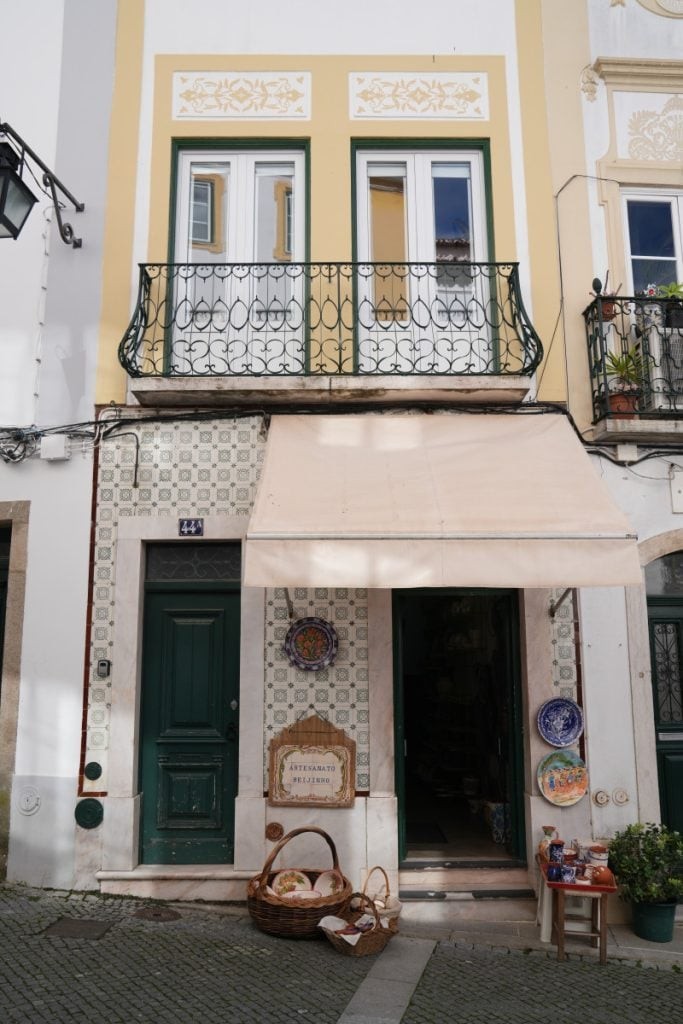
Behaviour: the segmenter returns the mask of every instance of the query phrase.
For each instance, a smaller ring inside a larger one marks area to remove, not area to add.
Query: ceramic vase
[[[549,853],[548,848],[552,839],[558,839],[558,834],[557,830],[554,826],[547,825],[542,826],[543,836],[538,846],[538,854],[541,861],[547,862],[549,859]]]

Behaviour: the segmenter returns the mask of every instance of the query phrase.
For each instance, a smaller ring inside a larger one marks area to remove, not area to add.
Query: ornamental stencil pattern
[[[575,604],[575,592],[572,591],[557,610],[552,623],[552,683],[555,695],[577,701],[579,668],[577,660],[578,625]],[[552,591],[550,600],[557,602],[565,591],[562,587]]]
[[[311,111],[311,75],[307,72],[176,72],[173,76],[172,117],[177,120],[184,119],[309,119]]]
[[[356,786],[358,791],[369,790],[369,687],[368,664],[368,606],[366,590],[349,588],[294,588],[289,591],[293,614],[290,620],[285,588],[267,590],[265,633],[265,742],[264,791],[268,783],[267,765],[269,740],[282,729],[315,711],[356,741]],[[291,664],[283,648],[286,635],[292,621],[309,616],[317,616],[331,623],[337,633],[339,644],[336,660],[328,668],[317,671],[301,670]]]
[[[484,73],[434,73],[428,74],[368,72],[361,74],[355,73],[349,74],[350,105],[350,117],[354,119],[379,119],[384,118],[403,119],[484,120],[489,117],[488,88],[488,76]]]
[[[86,729],[86,762],[96,760],[103,768],[102,776],[94,781],[84,780],[84,792],[106,791],[107,787],[107,758],[112,685],[116,685],[116,665],[109,680],[96,675],[97,660],[111,660],[116,609],[115,559],[118,528],[121,519],[128,516],[197,517],[224,514],[247,517],[251,511],[265,448],[260,416],[246,419],[176,422],[167,424],[144,422],[104,441],[100,447],[95,538],[88,701]],[[135,483],[136,445],[132,433],[139,438],[137,487]]]
[[[677,95],[670,98],[661,111],[645,110],[634,113],[629,120],[628,125],[629,140],[628,153],[632,159],[665,162],[683,162],[683,97]]]

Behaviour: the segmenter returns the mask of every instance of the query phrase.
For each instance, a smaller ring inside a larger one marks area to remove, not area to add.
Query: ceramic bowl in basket
[[[271,883],[271,887],[277,896],[282,897],[294,892],[312,890],[312,884],[307,875],[300,871],[293,869],[285,869],[276,874]]]

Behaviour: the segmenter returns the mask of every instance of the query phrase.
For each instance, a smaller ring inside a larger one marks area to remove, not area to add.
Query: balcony
[[[434,400],[520,402],[528,392],[531,376],[542,358],[542,345],[528,318],[520,294],[517,264],[444,262],[424,264],[293,263],[254,264],[141,264],[138,295],[133,316],[119,347],[119,360],[131,379],[130,390],[141,404],[220,404],[258,400],[295,401],[430,399]]]
[[[597,437],[620,437],[626,441],[651,440],[683,433],[683,305],[675,300],[646,297],[598,296],[584,311],[592,394],[593,416]]]

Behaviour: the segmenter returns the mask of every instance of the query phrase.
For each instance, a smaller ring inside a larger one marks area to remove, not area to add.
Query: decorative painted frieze
[[[683,98],[675,95],[665,105],[661,111],[643,110],[635,113],[629,120],[628,129],[630,138],[629,155],[632,159],[683,162]]]
[[[683,96],[648,92],[619,92],[614,93],[614,105],[617,130],[617,148],[619,157],[632,160],[680,163],[683,159]]]
[[[286,119],[306,120],[311,116],[311,76],[309,72],[229,72],[176,72],[173,76],[172,117],[177,120]]]
[[[485,120],[489,118],[488,77],[486,73],[426,73],[354,72],[349,75],[349,106],[351,119],[429,119],[452,120]]]

